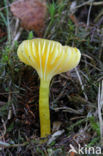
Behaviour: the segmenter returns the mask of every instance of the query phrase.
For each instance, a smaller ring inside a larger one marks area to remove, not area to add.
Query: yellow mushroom
[[[40,121],[41,137],[45,137],[51,133],[50,122],[49,102],[49,86],[50,82],[54,75],[59,74],[63,72],[66,72],[76,67],[78,64],[80,60],[81,56],[80,51],[76,48],[71,47],[67,46],[63,46],[58,42],[50,40],[44,39],[34,39],[30,40],[26,40],[22,42],[18,48],[18,49],[17,53],[20,60],[26,64],[32,66],[37,72],[40,78],[40,82],[39,101],[39,111]]]

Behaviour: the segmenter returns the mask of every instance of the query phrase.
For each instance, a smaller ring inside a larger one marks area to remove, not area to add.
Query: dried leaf
[[[69,16],[73,23],[77,26],[79,25],[79,24],[78,20],[74,14],[70,14]]]
[[[23,27],[28,30],[33,30],[38,34],[36,35],[41,36],[42,32],[44,28],[45,22],[46,13],[47,9],[46,2],[44,1],[41,2],[40,0],[18,0],[20,1],[13,2],[11,6],[11,12],[12,12],[14,16],[18,17],[21,21],[21,23],[22,27]]]

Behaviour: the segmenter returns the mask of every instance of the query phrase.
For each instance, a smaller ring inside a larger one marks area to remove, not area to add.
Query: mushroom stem
[[[40,83],[39,97],[40,95],[39,100],[39,111],[40,123],[41,133],[41,137],[45,137],[50,134],[50,118],[49,103],[49,88],[50,80],[46,81],[48,80],[42,80],[41,78]]]

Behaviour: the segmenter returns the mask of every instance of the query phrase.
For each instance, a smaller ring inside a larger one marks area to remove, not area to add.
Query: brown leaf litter
[[[42,2],[39,0],[28,0],[30,1],[26,0],[20,0],[16,2],[13,2],[10,9],[11,9],[11,11],[13,14],[15,16],[21,20],[21,24],[23,28],[24,27],[27,30],[34,30],[35,32],[39,37],[42,36],[42,32],[44,28],[45,24],[45,19],[47,11],[46,1],[42,1]]]

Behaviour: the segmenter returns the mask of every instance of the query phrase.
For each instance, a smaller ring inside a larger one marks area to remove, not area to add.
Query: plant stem
[[[45,137],[50,134],[50,118],[49,103],[49,87],[50,81],[40,79],[42,80],[40,80],[40,84],[39,97],[40,95],[39,100],[39,110],[40,124],[41,133],[41,137]]]

